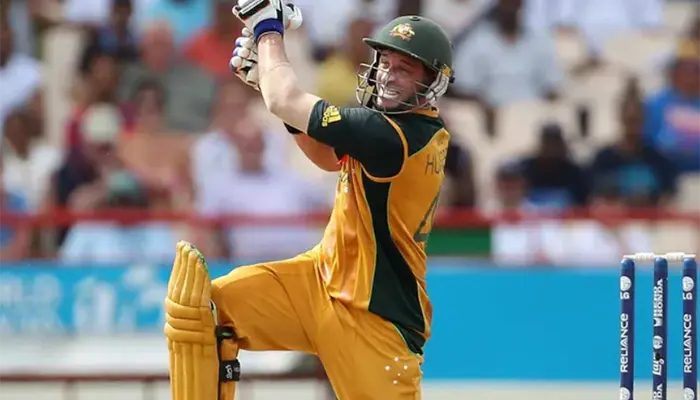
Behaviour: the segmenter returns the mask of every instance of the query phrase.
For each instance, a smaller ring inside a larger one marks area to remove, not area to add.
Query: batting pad
[[[165,302],[166,322],[164,330],[170,355],[170,376],[172,400],[218,400],[219,364],[215,331],[216,325],[211,306],[211,282],[205,260],[199,251],[187,242],[180,242],[177,246],[177,252],[168,286],[168,294]]]

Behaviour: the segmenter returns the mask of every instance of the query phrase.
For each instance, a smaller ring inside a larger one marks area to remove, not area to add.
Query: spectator
[[[117,60],[114,55],[107,53],[92,53],[88,59],[84,60],[85,64],[82,68],[85,72],[80,83],[77,105],[67,125],[68,132],[66,136],[68,147],[74,147],[80,145],[83,134],[81,130],[83,116],[86,110],[95,104],[110,104],[120,109],[122,121],[128,125],[130,121],[128,109],[125,105],[117,103],[117,89],[119,81]]]
[[[60,164],[61,156],[59,150],[38,141],[42,132],[36,131],[29,113],[23,110],[16,110],[5,119],[2,150],[4,166],[2,178],[4,186],[9,190],[21,196],[24,200],[27,209],[36,212],[45,204],[50,178]]]
[[[112,55],[117,61],[121,62],[134,61],[137,57],[136,39],[132,31],[132,27],[130,23],[132,12],[132,0],[112,0],[112,4],[110,18],[109,22],[96,28],[91,34],[90,42],[86,47],[82,57],[84,65],[88,64],[94,53],[104,53]]]
[[[41,85],[41,74],[39,65],[32,57],[15,51],[14,46],[14,36],[10,25],[6,23],[0,23],[0,87],[2,91],[0,98],[0,126],[4,125],[4,120],[9,113],[16,109],[26,105]]]
[[[285,216],[314,211],[320,206],[327,207],[330,203],[317,187],[299,177],[288,167],[280,168],[281,149],[275,145],[274,137],[284,137],[282,133],[265,131],[253,120],[249,107],[245,106],[247,100],[240,84],[232,80],[220,93],[214,120],[215,131],[199,139],[193,150],[192,159],[195,183],[195,210],[201,215],[215,218],[233,214],[256,217]],[[233,255],[258,259],[276,256],[291,256],[313,245],[320,239],[321,231],[305,226],[263,226],[253,223],[232,227],[224,226],[219,230],[201,232],[196,242],[202,247],[209,247],[206,253],[218,256],[229,256]],[[229,111],[234,103],[241,104],[235,107],[239,112],[233,117]]]
[[[236,134],[235,130],[238,125],[240,115],[250,115],[254,106],[251,101],[252,96],[255,92],[236,78],[232,78],[222,83],[218,92],[210,130],[205,134],[197,138],[192,147],[191,154],[191,180],[195,192],[205,192],[213,189],[218,190],[218,176],[212,172],[220,171],[235,171],[239,162],[239,155],[229,139]],[[288,137],[277,131],[263,130],[266,145],[263,156],[265,166],[271,169],[287,169],[289,166],[284,156]],[[239,110],[239,113],[231,113],[230,110]]]
[[[93,198],[102,193],[98,191],[103,188],[97,184],[101,175],[100,165],[112,152],[117,135],[123,128],[124,123],[120,112],[112,105],[108,103],[99,103],[86,108],[79,128],[84,135],[79,144],[69,147],[65,159],[53,177],[51,190],[52,194],[51,207],[62,209],[68,208],[76,202],[75,198],[84,198],[94,193]],[[57,233],[57,244],[62,244],[68,227],[61,227]],[[80,189],[81,194],[75,194]]]
[[[141,60],[127,65],[123,72],[119,94],[120,100],[127,100],[132,97],[140,84],[145,80],[157,80],[165,89],[166,97],[168,101],[165,107],[165,118],[167,130],[178,132],[202,132],[208,127],[211,104],[215,88],[215,81],[205,73],[180,59],[176,55],[171,31],[168,25],[161,23],[155,23],[144,29],[141,45]]]
[[[692,40],[684,40],[679,47],[675,58],[668,69],[668,82],[666,87],[646,100],[645,123],[644,132],[646,142],[665,155],[674,162],[681,173],[691,172],[696,173],[700,172],[700,59],[699,43]]]
[[[5,171],[3,179],[9,190],[18,193],[24,193],[30,211],[35,212],[47,211],[52,202],[51,184],[53,175],[61,164],[63,155],[60,149],[50,144],[46,141],[45,123],[46,115],[44,107],[44,91],[37,91],[22,112],[26,125],[26,132],[22,133],[6,134],[4,147]],[[31,256],[39,256],[52,255],[54,250],[53,243],[52,231],[35,226],[32,230],[32,245]],[[24,146],[28,146],[28,152],[23,151]]]
[[[564,75],[557,61],[556,50],[551,36],[545,31],[537,32],[524,27],[522,12],[522,0],[498,0],[495,10],[476,25],[464,42],[455,51],[455,81],[452,92],[459,97],[479,100],[488,108],[501,106],[523,100],[529,100],[541,98],[553,99],[557,97],[563,83]]]
[[[373,22],[367,19],[357,19],[350,22],[344,45],[333,51],[329,57],[320,64],[318,75],[318,93],[320,97],[334,104],[348,106],[357,104],[356,95],[357,75],[360,64],[368,64],[371,53],[370,49],[361,39],[371,36],[374,27]]]
[[[100,105],[89,108],[83,121],[86,142],[82,146],[83,156],[92,170],[92,179],[76,186],[68,198],[69,209],[81,212],[114,209],[146,210],[150,207],[147,194],[136,178],[126,167],[116,152],[115,144],[121,129],[120,114],[114,106]],[[79,222],[71,227],[60,250],[61,261],[76,262],[114,262],[152,260],[167,260],[175,243],[170,227],[164,223],[143,222],[134,224],[128,221],[97,221],[95,222]]]
[[[213,0],[214,18],[214,23],[211,27],[207,27],[200,31],[184,46],[184,57],[193,64],[206,71],[212,76],[218,79],[224,79],[231,76],[229,62],[233,43],[239,35],[244,25],[231,13],[231,2],[227,0]]]
[[[533,205],[547,209],[562,209],[570,207],[581,207],[586,204],[588,193],[588,187],[584,172],[570,157],[568,147],[565,141],[561,127],[554,124],[548,124],[542,127],[540,137],[540,148],[534,156],[526,158],[523,162],[523,173],[528,187],[527,198]]]
[[[163,208],[170,209],[174,206],[179,207],[189,208],[190,195],[189,190],[189,168],[188,153],[191,140],[189,135],[185,135],[168,132],[164,124],[163,109],[166,103],[166,99],[163,89],[157,81],[145,81],[139,87],[133,101],[135,108],[134,128],[120,138],[118,147],[120,156],[124,162],[149,192],[151,208]]]
[[[656,150],[643,142],[643,105],[637,100],[631,99],[623,102],[620,108],[620,122],[623,130],[621,139],[616,144],[603,148],[595,157],[591,167],[594,188],[609,188],[609,190],[602,190],[602,194],[614,193],[624,206],[651,207],[661,204],[667,204],[675,192],[676,187],[676,170],[671,161]],[[594,199],[596,204],[605,203],[604,199]]]

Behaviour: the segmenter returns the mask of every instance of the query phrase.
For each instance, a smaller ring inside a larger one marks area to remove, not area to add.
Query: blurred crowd
[[[667,11],[681,6],[659,0],[298,0],[305,17],[305,28],[288,36],[288,52],[307,89],[340,106],[354,105],[357,67],[371,55],[361,39],[397,15],[421,14],[441,22],[453,37],[456,80],[440,108],[453,138],[447,157],[443,208],[470,208],[491,214],[592,207],[609,209],[678,207],[680,197],[698,205],[700,187],[681,183],[700,180],[700,20],[696,2],[682,2],[681,20]],[[227,215],[282,216],[327,211],[332,205],[334,177],[310,173],[281,125],[262,109],[258,94],[232,77],[228,65],[233,43],[243,25],[231,15],[231,0],[0,0],[0,123],[3,131],[0,152],[0,206],[6,213],[61,216],[61,210],[81,212],[140,209],[144,214],[179,213],[215,218]],[[320,238],[319,226],[216,223],[200,226],[163,221],[116,221],[78,221],[56,229],[18,225],[0,225],[0,261],[56,256],[65,261],[115,262],[123,259],[168,259],[177,239],[193,239],[210,257],[271,257],[292,255],[311,246]],[[645,65],[627,65],[638,49],[612,46],[623,36],[639,46],[661,42]],[[525,251],[531,231],[508,230],[495,235],[515,251]],[[558,112],[532,120],[533,106]],[[518,105],[524,117],[513,119],[511,110]],[[597,94],[613,91],[608,102]],[[601,114],[613,122],[600,126]]]

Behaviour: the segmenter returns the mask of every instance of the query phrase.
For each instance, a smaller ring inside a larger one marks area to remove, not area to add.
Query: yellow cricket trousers
[[[343,303],[329,296],[310,254],[306,253],[288,260],[236,268],[227,275],[214,280],[212,284],[212,298],[219,311],[219,324],[233,327],[238,337],[238,348],[253,351],[279,350],[307,352],[319,356],[339,400],[420,400],[420,388],[422,356],[411,353],[400,334],[391,323],[365,310],[350,308]],[[245,364],[241,367],[245,375]]]

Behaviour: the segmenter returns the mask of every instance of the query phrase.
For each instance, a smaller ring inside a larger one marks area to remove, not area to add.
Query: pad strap
[[[237,337],[233,328],[225,326],[217,326],[215,330],[217,349],[217,355],[219,363],[219,384],[217,400],[221,399],[221,383],[236,381],[239,381],[241,372],[240,363],[237,359],[229,360],[222,360],[221,348],[224,340],[236,340]]]

